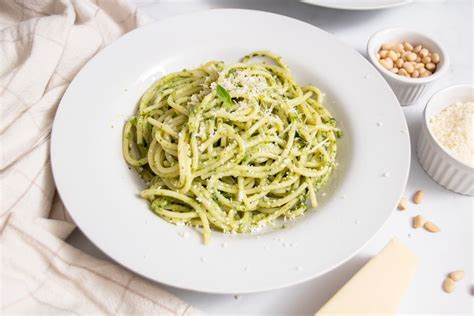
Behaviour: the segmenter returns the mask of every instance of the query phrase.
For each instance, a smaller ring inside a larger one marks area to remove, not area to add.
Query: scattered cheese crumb
[[[185,238],[189,237],[189,232],[181,231],[177,233],[179,234],[178,235],[183,238]]]
[[[457,102],[449,106],[430,118],[429,125],[436,141],[458,160],[474,168],[474,102],[467,102],[465,103]]]
[[[269,86],[266,79],[262,76],[258,76],[252,75],[242,71],[237,71],[229,75],[228,77],[224,78],[221,84],[226,90],[228,90],[232,97],[243,95],[247,95],[251,98],[255,98],[259,96],[268,92]]]

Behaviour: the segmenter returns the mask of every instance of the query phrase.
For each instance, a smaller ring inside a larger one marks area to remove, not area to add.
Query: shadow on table
[[[300,295],[293,296],[290,303],[286,298],[286,288],[265,292],[239,296],[239,299],[245,300],[249,299],[257,302],[264,299],[267,305],[269,301],[273,302],[268,308],[268,313],[275,310],[275,305],[278,306],[281,315],[299,314],[303,315],[312,314],[317,310],[339,290],[370,258],[368,257],[356,256],[337,268],[319,277],[290,288]],[[222,295],[208,294],[178,289],[158,283],[160,287],[187,301],[192,304],[196,301],[206,300],[214,306],[224,305],[228,308],[233,306],[234,301],[238,304],[240,308],[244,307],[233,295]],[[84,236],[84,234],[77,228],[66,241],[76,247],[80,244],[83,251],[97,258],[113,262],[113,260],[106,255]],[[252,311],[239,310],[238,313],[251,313]],[[261,306],[260,312],[265,314],[265,306]],[[195,307],[203,309],[202,305]]]
[[[348,10],[340,10],[315,6],[295,0],[262,0],[258,1],[250,0],[204,0],[208,5],[215,8],[235,8],[257,10],[266,11],[288,16],[313,24],[330,32],[334,32],[340,29],[349,27],[353,25],[364,23],[369,23],[371,19],[381,14],[384,14],[384,10],[370,10],[366,11]]]
[[[183,298],[183,292],[186,292],[185,299],[190,303],[206,301],[217,310],[228,310],[231,315],[236,315],[255,314],[254,310],[245,310],[245,306],[258,306],[258,314],[265,315],[274,315],[275,310],[279,311],[278,315],[312,315],[318,310],[345,284],[349,281],[354,274],[362,268],[362,266],[368,262],[370,258],[360,256],[352,259],[333,270],[315,279],[287,288],[245,295],[234,295],[236,296],[208,294],[176,289],[162,284],[162,288],[182,298]],[[291,300],[288,300],[288,289],[290,289],[297,295],[292,295]],[[205,310],[205,306],[197,306],[195,307]],[[265,302],[265,306],[260,305],[259,302]],[[239,304],[244,301],[246,304]],[[212,315],[212,310],[208,312]]]

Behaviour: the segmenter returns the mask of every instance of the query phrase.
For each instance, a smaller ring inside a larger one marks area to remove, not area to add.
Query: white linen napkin
[[[1,202],[0,233],[2,265],[1,293],[3,314],[53,315],[60,314],[192,315],[201,313],[155,285],[111,263],[94,258],[70,246],[63,240],[75,229],[56,193],[51,172],[49,153],[50,134],[53,120],[59,101],[68,85],[83,65],[102,48],[123,34],[147,22],[146,18],[124,0],[0,0],[0,137],[1,155],[0,164]]]

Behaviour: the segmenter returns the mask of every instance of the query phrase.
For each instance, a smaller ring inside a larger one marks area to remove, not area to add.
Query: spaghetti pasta
[[[253,232],[282,217],[290,219],[303,214],[307,208],[306,201],[308,197],[312,206],[317,207],[316,193],[326,181],[334,168],[337,148],[335,139],[341,135],[335,120],[322,104],[322,95],[315,86],[300,87],[294,80],[287,65],[282,62],[281,58],[268,51],[257,51],[244,57],[240,63],[226,65],[222,62],[212,61],[196,69],[179,71],[163,77],[151,86],[141,98],[136,115],[125,123],[123,138],[123,155],[128,164],[135,168],[149,187],[140,194],[149,201],[152,209],[159,216],[172,223],[183,223],[202,228],[204,243],[208,242],[212,230],[242,233]],[[271,62],[253,62],[257,56]]]

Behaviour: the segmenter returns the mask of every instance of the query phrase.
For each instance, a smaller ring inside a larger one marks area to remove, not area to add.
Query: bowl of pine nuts
[[[383,76],[389,84],[397,97],[401,105],[410,105],[415,104],[433,82],[443,76],[447,71],[449,67],[449,59],[443,48],[438,42],[427,36],[418,32],[400,28],[388,28],[377,32],[369,39],[367,46],[367,53],[370,60]]]

